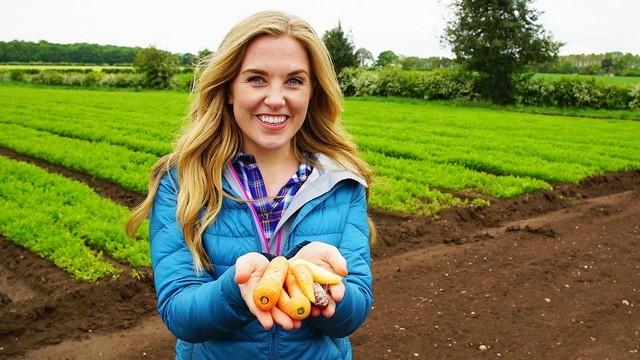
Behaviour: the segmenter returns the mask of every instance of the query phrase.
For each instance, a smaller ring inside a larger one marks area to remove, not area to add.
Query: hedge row
[[[640,84],[633,87],[606,84],[601,82],[597,82],[593,79],[562,78],[558,80],[526,79],[516,84],[516,98],[519,103],[525,105],[605,109],[640,109]]]
[[[428,99],[474,99],[480,97],[476,90],[477,77],[472,73],[454,69],[438,69],[431,71],[404,71],[399,69],[391,68],[375,71],[371,71],[361,68],[345,68],[339,75],[340,85],[345,96],[395,96]]]
[[[345,96],[392,96],[442,100],[472,100],[480,98],[479,83],[480,78],[477,74],[453,68],[441,69],[430,71],[407,71],[391,68],[373,71],[360,68],[346,68],[339,75],[340,85]],[[594,79],[562,78],[558,80],[533,79],[526,76],[515,80],[515,97],[518,103],[523,105],[605,109],[640,109],[640,84],[633,87],[615,85],[598,82]],[[89,87],[141,88],[145,85],[143,75],[125,72],[111,73],[94,71],[84,72],[73,72],[54,70],[13,69],[15,70],[0,70],[0,81],[20,81],[46,85],[59,85]],[[191,90],[194,75],[189,71],[173,75],[168,88],[175,90]]]
[[[79,68],[77,71],[57,70],[17,69],[10,70],[0,70],[0,81],[4,82],[9,81],[25,82],[44,85],[59,85],[83,87],[129,88],[143,88],[145,83],[144,75],[136,73],[124,71],[112,72],[114,71],[85,71]],[[193,80],[193,76],[191,72],[185,72],[174,75],[169,84],[169,89],[178,90],[190,90]]]
[[[346,96],[395,96],[428,99],[451,99],[466,100],[479,98],[479,75],[457,69],[440,69],[428,72],[420,71],[407,71],[391,68],[374,71],[358,68],[346,68],[341,72],[339,77],[342,90]],[[633,87],[608,84],[589,79],[562,78],[558,80],[531,79],[528,75],[515,80],[515,97],[518,103],[525,105],[606,109],[640,109],[640,84]]]

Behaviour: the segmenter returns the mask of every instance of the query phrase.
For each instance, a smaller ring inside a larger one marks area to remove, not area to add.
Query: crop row
[[[636,134],[639,126],[638,122],[614,120],[593,121],[593,119],[530,114],[481,108],[447,106],[442,104],[424,103],[383,102],[372,99],[349,100],[344,115],[345,122],[349,125],[371,126],[373,124],[383,126],[385,133],[412,130],[411,138],[419,138],[426,134],[469,139],[491,137],[485,141],[491,144],[497,136],[503,142],[511,142],[526,139],[542,142],[555,142],[581,144],[597,144],[609,146],[640,147]]]
[[[36,166],[0,156],[0,233],[15,242],[46,258],[79,279],[93,281],[105,276],[117,274],[119,270],[102,258],[102,251],[118,261],[136,268],[150,267],[148,237],[146,227],[142,228],[136,239],[126,238],[122,227],[129,210],[101,197],[86,185],[56,174],[51,174]]]
[[[465,137],[454,134],[434,134],[426,131],[417,136],[415,130],[408,128],[400,129],[396,127],[392,133],[383,133],[370,126],[349,123],[349,128],[362,148],[383,153],[392,157],[397,157],[427,160],[433,163],[443,163],[458,164],[484,172],[534,177],[549,181],[576,182],[588,175],[603,171],[616,171],[639,167],[638,150],[631,147],[622,147],[592,144],[576,144],[566,141],[562,143],[536,141],[528,137],[512,137],[507,142],[494,133]],[[0,118],[0,122],[17,124],[63,136],[123,146],[132,150],[144,152],[160,156],[170,151],[169,141],[145,138],[145,132],[140,129],[132,129],[125,131],[108,127],[97,121],[84,118],[78,120],[50,119],[46,114],[36,116],[13,116]],[[474,152],[470,153],[468,148],[474,148]]]
[[[350,99],[345,104],[344,122],[375,171],[377,180],[372,188],[372,205],[400,211],[428,213],[463,201],[447,193],[460,191],[502,198],[510,197],[551,186],[546,182],[576,182],[587,176],[607,171],[617,171],[640,167],[639,122],[592,120],[525,114],[480,108],[446,107],[440,104],[415,104]],[[140,193],[146,192],[148,168],[160,157],[171,149],[169,143],[181,123],[178,114],[186,110],[186,95],[173,93],[86,91],[0,86],[0,92],[17,90],[19,97],[0,97],[0,145],[23,153],[90,174]]]
[[[0,146],[9,148],[23,154],[37,158],[81,172],[89,174],[101,179],[112,182],[139,193],[146,193],[148,172],[152,165],[157,161],[157,157],[147,153],[137,152],[121,146],[104,143],[97,143],[71,138],[67,138],[17,125],[0,123]]]
[[[543,181],[526,177],[506,176],[498,176],[472,170],[459,165],[435,163],[411,159],[395,158],[380,153],[364,150],[361,154],[368,163],[373,166],[377,177],[391,178],[400,181],[410,183],[433,189],[443,189],[451,192],[454,191],[474,193],[480,193],[499,198],[509,198],[540,189],[547,189],[551,186]]]

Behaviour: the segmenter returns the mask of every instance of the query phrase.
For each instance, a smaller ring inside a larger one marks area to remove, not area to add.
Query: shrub
[[[475,99],[479,97],[477,90],[478,84],[478,78],[477,74],[457,69],[444,69],[444,68],[422,73],[424,74],[420,77],[418,86],[421,90],[420,97],[424,99],[459,99],[468,100]]]
[[[9,77],[11,81],[23,81],[25,76],[25,74],[23,71],[17,70],[12,70],[10,71],[10,75]]]
[[[175,75],[170,79],[169,88],[175,90],[180,90],[191,91],[193,83],[193,73],[181,73]]]
[[[145,79],[143,75],[139,74],[131,74],[124,73],[120,74],[106,74],[101,78],[100,82],[100,86],[106,87],[127,88],[138,88],[143,87],[145,83]]]
[[[84,79],[86,75],[82,73],[68,73],[66,74],[62,74],[62,83],[63,85],[74,86],[83,86]]]
[[[517,83],[516,94],[517,101],[524,105],[587,108],[620,109],[624,109],[629,108],[633,98],[632,90],[627,87],[597,82],[593,79],[565,78],[558,80],[531,79]]]
[[[46,85],[63,85],[63,75],[59,72],[51,70],[44,70],[30,77],[29,81],[34,83]]]
[[[88,87],[92,87],[97,86],[100,82],[103,75],[100,72],[94,71],[85,75],[83,81],[82,85]]]
[[[376,71],[369,71],[363,68],[344,68],[339,75],[339,81],[342,91],[345,96],[370,96],[377,95],[377,86],[378,76]]]
[[[135,72],[133,68],[105,68],[101,70],[101,72],[107,74],[111,74],[126,73],[130,74]]]
[[[635,85],[631,90],[629,94],[630,100],[628,104],[629,108],[636,110],[636,109],[640,109],[640,85]]]
[[[524,105],[541,106],[554,106],[554,96],[553,96],[555,89],[553,83],[540,79],[530,79],[528,80],[520,81],[516,83],[516,89],[515,94],[517,102]]]
[[[457,69],[439,69],[431,71],[404,71],[390,66],[381,70],[371,71],[362,69],[346,68],[340,74],[339,78],[342,91],[347,96],[397,96],[427,99],[473,99],[478,97],[477,90],[477,75]]]
[[[177,72],[178,69],[176,60],[171,53],[151,47],[139,51],[134,61],[134,69],[139,73],[144,74],[144,86],[152,88],[167,88],[173,75]]]

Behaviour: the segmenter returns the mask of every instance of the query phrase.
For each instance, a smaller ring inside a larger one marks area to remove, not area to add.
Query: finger
[[[336,247],[327,244],[326,249],[326,260],[332,268],[334,272],[341,276],[346,276],[348,272],[346,260],[340,253]]]
[[[334,315],[335,311],[336,304],[334,300],[331,298],[330,297],[328,306],[326,308],[322,309],[322,315],[327,318],[331,318]]]
[[[299,329],[301,327],[302,323],[302,321],[300,320],[293,320],[293,328],[295,329]]]
[[[271,309],[271,316],[273,319],[273,321],[281,326],[286,330],[292,330],[293,328],[293,320],[287,315],[277,307],[275,307]]]
[[[315,317],[317,317],[321,315],[321,309],[318,307],[312,304],[310,312],[310,316]]]
[[[342,281],[337,284],[331,285],[330,284],[328,290],[328,294],[332,297],[335,302],[340,302],[344,297],[344,296],[346,289]]]
[[[262,311],[258,309],[254,305],[254,312],[252,309],[252,312],[256,317],[265,330],[269,330],[272,328],[273,324],[274,321],[270,312]]]
[[[268,260],[262,256],[258,254],[249,253],[242,256],[237,259],[236,264],[236,270],[235,279],[236,283],[241,284],[246,283],[254,272],[260,270],[260,269],[264,271],[264,267],[268,264]],[[254,256],[255,254],[264,258],[264,261],[258,257]]]

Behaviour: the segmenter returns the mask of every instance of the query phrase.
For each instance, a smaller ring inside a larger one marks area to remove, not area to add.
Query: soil
[[[640,225],[640,171],[595,176],[577,185],[556,185],[553,190],[538,192],[510,200],[492,200],[492,206],[449,209],[432,218],[402,215],[375,210],[370,211],[379,232],[378,242],[372,247],[375,305],[366,322],[351,337],[355,359],[464,359],[501,358],[534,359],[623,359],[640,358]],[[77,282],[48,262],[15,245],[5,238],[0,238],[0,359],[75,359],[98,358],[110,359],[173,358],[173,339],[156,315],[153,285],[149,279],[137,280],[126,275],[92,284]],[[131,207],[143,197],[91,177],[38,161],[37,165],[87,183],[102,195]],[[0,154],[17,158],[3,149]],[[37,162],[24,156],[24,161]]]

